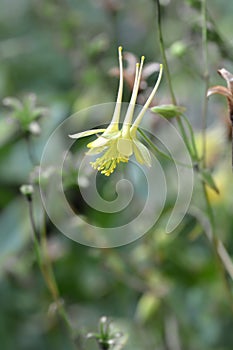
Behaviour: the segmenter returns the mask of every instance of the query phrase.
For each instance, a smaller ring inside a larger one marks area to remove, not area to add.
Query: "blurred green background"
[[[104,315],[111,317],[128,339],[124,349],[189,350],[231,350],[233,346],[233,316],[211,247],[198,221],[190,212],[172,235],[165,235],[164,230],[165,212],[156,228],[135,243],[119,248],[102,250],[79,245],[63,235],[48,221],[48,247],[61,294],[73,325],[84,334],[97,329],[98,319]],[[30,135],[30,146],[38,162],[48,137],[59,123],[73,113],[95,104],[115,101],[118,79],[111,74],[111,69],[117,65],[117,46],[122,45],[125,50],[138,56],[145,55],[147,62],[161,62],[156,20],[157,14],[155,2],[151,0],[126,1],[108,0],[2,0],[0,11],[0,94],[1,100],[11,95],[20,99],[30,93],[37,94],[38,105],[47,108],[47,112],[38,122],[41,128],[40,136]],[[25,133],[12,116],[12,112],[2,104],[0,123],[0,207],[0,349],[5,350],[55,350],[72,349],[65,327],[51,311],[51,298],[39,271],[31,241],[31,231],[26,200],[19,192],[20,185],[28,182],[35,170],[29,158]],[[164,37],[174,88],[179,104],[186,106],[187,114],[199,137],[204,96],[200,1],[196,0],[177,1],[161,0]],[[230,146],[225,118],[227,114],[226,101],[220,97],[215,97],[209,103],[208,118],[209,132],[208,161],[221,191],[219,197],[210,191],[210,197],[215,210],[218,232],[229,252],[233,254],[232,186],[229,174]],[[233,72],[232,20],[233,2],[225,0],[207,1],[209,20],[208,24],[210,85],[225,84],[217,74],[217,69],[223,67]],[[168,86],[164,77],[157,96],[157,103],[171,103]],[[197,184],[194,193],[193,206],[202,207],[203,199]],[[98,349],[97,345],[93,339],[85,342],[85,349]],[[124,101],[129,101],[130,87],[125,83]],[[36,193],[36,211],[41,213],[39,197]],[[147,82],[149,86],[153,85],[154,77],[150,76]],[[220,141],[222,128],[226,131]]]

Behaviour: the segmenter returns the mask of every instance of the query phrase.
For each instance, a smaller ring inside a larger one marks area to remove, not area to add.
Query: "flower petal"
[[[126,157],[128,157],[132,155],[133,153],[132,140],[128,138],[124,138],[122,137],[118,139],[117,144],[117,149],[120,154]]]
[[[103,137],[104,136],[101,136],[99,137],[93,141],[87,144],[87,147],[90,148],[103,147],[107,146],[107,145],[111,140],[111,139]]]
[[[106,148],[107,147],[104,146],[100,147],[90,148],[86,153],[86,155],[96,155],[104,151]]]
[[[144,164],[148,166],[149,168],[151,165],[151,158],[150,153],[146,146],[143,145],[139,140],[135,139],[133,141],[133,147],[136,160],[141,164]]]
[[[218,72],[222,78],[226,80],[227,84],[227,86],[229,90],[231,93],[232,95],[233,93],[233,76],[230,72],[223,68],[221,69],[219,69]]]
[[[209,88],[207,92],[207,97],[208,97],[214,94],[219,94],[224,96],[231,100],[233,99],[233,97],[228,88],[221,86],[214,86],[210,88]]]
[[[107,131],[103,134],[101,136],[107,139],[111,139],[113,140],[119,137],[121,133],[121,131],[114,131],[108,132],[107,128],[106,130]]]
[[[16,98],[12,97],[7,97],[3,99],[3,104],[4,106],[11,107],[16,110],[19,110],[23,108],[23,106],[21,102],[21,101]]]
[[[145,64],[142,74],[142,80],[145,80],[146,79],[155,72],[158,72],[160,69],[160,64],[155,62],[151,62],[153,63],[149,63]]]
[[[76,139],[77,139],[88,136],[93,135],[98,133],[102,133],[107,129],[92,129],[94,130],[89,130],[74,134],[67,135],[71,138]]]

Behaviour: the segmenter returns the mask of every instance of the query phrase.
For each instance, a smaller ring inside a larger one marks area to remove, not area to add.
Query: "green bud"
[[[185,109],[185,107],[173,105],[171,104],[169,105],[164,105],[156,106],[152,108],[151,107],[151,111],[160,115],[166,118],[172,118],[180,115],[184,113]]]
[[[169,50],[171,54],[172,55],[179,58],[183,56],[186,53],[187,49],[187,45],[182,41],[178,41],[174,42],[170,47]]]

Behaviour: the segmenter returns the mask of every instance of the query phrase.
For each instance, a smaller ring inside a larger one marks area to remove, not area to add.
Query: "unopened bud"
[[[32,195],[34,192],[33,186],[31,185],[23,185],[20,187],[20,191],[30,202],[32,198]]]

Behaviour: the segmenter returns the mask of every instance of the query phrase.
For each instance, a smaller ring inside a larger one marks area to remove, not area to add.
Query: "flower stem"
[[[37,160],[33,149],[32,148],[32,143],[30,137],[30,135],[26,135],[25,138],[27,149],[28,156],[30,161],[33,166],[36,166],[38,164],[38,160]]]
[[[204,69],[203,76],[205,84],[204,89],[204,101],[203,106],[202,127],[202,140],[203,144],[202,153],[202,166],[205,167],[206,159],[206,139],[207,117],[207,109],[208,105],[207,96],[206,98],[209,85],[209,81],[208,60],[208,48],[207,27],[207,15],[206,0],[202,0],[201,13],[202,11],[202,49],[203,53]]]
[[[164,69],[168,83],[169,88],[171,96],[172,102],[175,105],[177,105],[177,103],[174,91],[172,85],[171,81],[171,77],[168,63],[165,51],[165,49],[163,37],[161,21],[161,9],[159,0],[156,0],[157,8],[157,19],[158,27],[159,41],[162,58],[164,67]]]
[[[163,37],[162,27],[161,20],[161,8],[159,0],[154,0],[156,1],[157,9],[157,16],[158,30],[160,49],[161,53],[163,62],[164,69],[167,80],[170,93],[172,102],[175,105],[177,105],[177,102],[173,88],[171,80],[171,76],[167,59]],[[189,151],[190,154],[191,152],[191,148],[189,144],[189,140],[186,134],[186,132],[181,119],[180,116],[176,116],[176,120],[178,125],[185,144]]]

